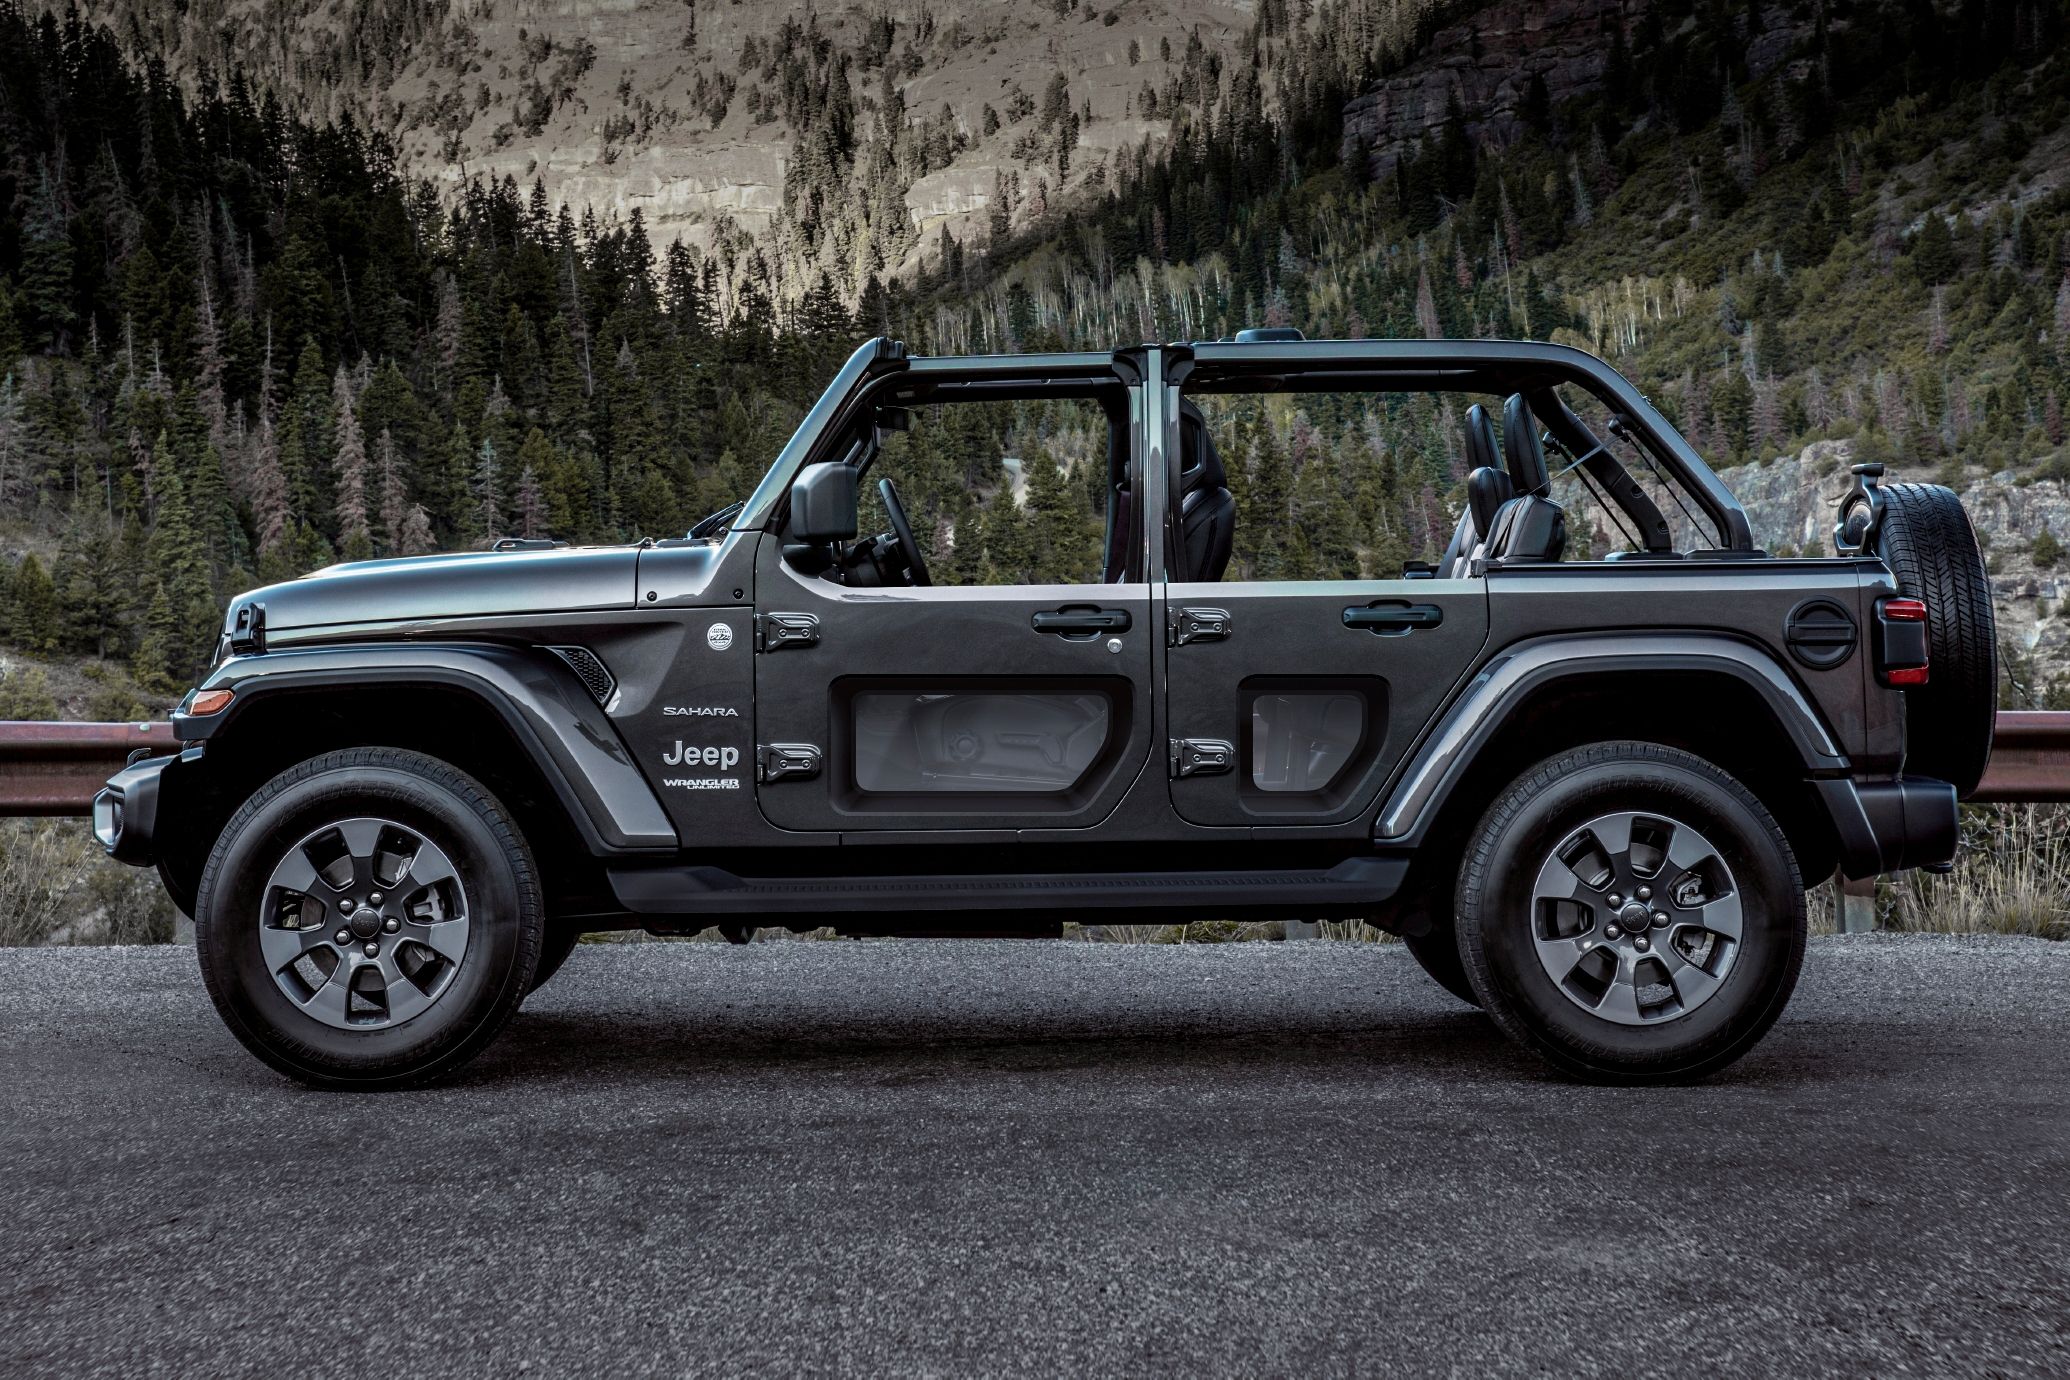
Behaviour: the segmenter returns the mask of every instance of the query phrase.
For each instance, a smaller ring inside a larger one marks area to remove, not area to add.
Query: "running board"
[[[1330,868],[1216,872],[1135,872],[1071,874],[861,876],[799,879],[745,878],[712,866],[608,869],[610,884],[626,911],[645,915],[821,915],[871,913],[1027,911],[1054,912],[1199,911],[1219,918],[1243,911],[1319,911],[1362,914],[1387,901],[1396,891],[1408,866],[1406,858],[1349,858]]]

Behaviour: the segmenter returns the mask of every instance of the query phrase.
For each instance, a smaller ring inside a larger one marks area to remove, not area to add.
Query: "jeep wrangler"
[[[1626,379],[1587,352],[1536,342],[1322,339],[1260,329],[1223,341],[996,357],[916,357],[886,338],[857,348],[749,496],[678,537],[607,548],[506,540],[492,550],[343,564],[233,600],[211,670],[172,716],[181,751],[132,763],[100,793],[92,827],[113,857],[155,867],[194,927],[206,989],[237,1039],[277,1070],[322,1086],[393,1087],[447,1072],[481,1050],[587,932],[616,928],[748,938],[761,926],[890,936],[1055,936],[1071,921],[1359,917],[1396,934],[1435,980],[1557,1068],[1585,1080],[1651,1082],[1702,1077],[1747,1052],[1784,1008],[1806,951],[1806,885],[1953,862],[1959,798],[1976,787],[1990,750],[1996,672],[1989,578],[1955,495],[1860,466],[1831,531],[1834,556],[1784,557],[1757,549],[1745,511],[1692,447]],[[961,469],[986,485],[1034,485],[1017,461],[906,450],[915,421],[1000,405],[1085,418],[1068,480],[1084,498],[1087,572],[1069,583],[981,583],[959,556],[971,509],[910,518],[897,486],[905,463]],[[1341,578],[1264,579],[1308,533],[1265,533],[1295,510],[1269,473],[1222,462],[1235,430],[1298,402],[1313,417],[1398,416],[1428,422],[1426,456],[1311,427],[1304,479],[1357,485],[1358,465],[1423,466],[1425,495],[1464,494],[1456,523],[1432,506],[1433,562],[1372,571],[1368,547],[1334,557]],[[929,556],[965,577],[934,584]]]

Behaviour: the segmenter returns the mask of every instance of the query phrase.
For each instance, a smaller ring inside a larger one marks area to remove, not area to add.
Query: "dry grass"
[[[2070,940],[2070,811],[2061,806],[2009,805],[1969,808],[1963,814],[1964,851],[1953,872],[1942,877],[1916,872],[1879,887],[1879,925],[1897,931],[2024,935]]]
[[[0,946],[164,943],[173,939],[175,912],[155,873],[108,860],[83,821],[75,820],[0,820]]]

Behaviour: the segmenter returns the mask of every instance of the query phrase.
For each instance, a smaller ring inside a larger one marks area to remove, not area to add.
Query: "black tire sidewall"
[[[1903,691],[1912,730],[1907,736],[1906,772],[1951,781],[1965,797],[1974,790],[1989,761],[1995,722],[1998,673],[1995,616],[1989,572],[1970,520],[1955,492],[1938,484],[1897,483],[1883,486],[1884,508],[1877,532],[1877,550],[1891,570],[1901,594],[1926,601],[1930,676],[1926,685]]]
[[[197,954],[212,997],[233,1034],[273,1067],[308,1081],[339,1086],[374,1086],[415,1081],[462,1062],[492,1038],[524,992],[539,950],[541,923],[537,890],[524,845],[485,792],[455,770],[411,754],[341,754],[292,769],[261,789],[220,835],[201,881],[195,918]],[[281,991],[264,961],[259,926],[264,887],[285,851],[324,825],[360,815],[380,816],[418,830],[448,854],[466,894],[470,921],[467,947],[448,988],[422,1014],[389,1028],[340,1030],[309,1017]]]
[[[1772,1024],[1795,985],[1807,933],[1802,887],[1789,845],[1765,809],[1729,776],[1686,754],[1645,744],[1574,755],[1536,771],[1512,787],[1483,820],[1458,896],[1462,958],[1484,1009],[1506,1032],[1562,1069],[1583,1077],[1625,1081],[1669,1081],[1702,1076],[1739,1056]],[[1532,892],[1540,867],[1573,830],[1597,816],[1626,811],[1655,812],[1703,832],[1730,868],[1742,903],[1742,939],[1732,967],[1719,990],[1687,1015],[1645,1026],[1625,1026],[1591,1014],[1568,998],[1545,971],[1532,943]]]

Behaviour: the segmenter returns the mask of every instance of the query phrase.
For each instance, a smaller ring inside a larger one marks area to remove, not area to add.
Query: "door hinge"
[[[810,778],[819,774],[822,757],[820,749],[816,745],[778,743],[757,745],[757,780],[764,783],[795,778]]]
[[[1199,775],[1223,774],[1230,771],[1235,763],[1236,749],[1229,741],[1215,739],[1174,739],[1169,742],[1170,771],[1174,780]]]
[[[1198,642],[1226,640],[1231,636],[1232,618],[1227,610],[1210,607],[1175,607],[1168,610],[1168,646],[1176,647]]]
[[[819,642],[819,620],[815,615],[808,613],[757,613],[754,618],[756,650],[765,652],[779,650],[788,647],[808,647]]]

